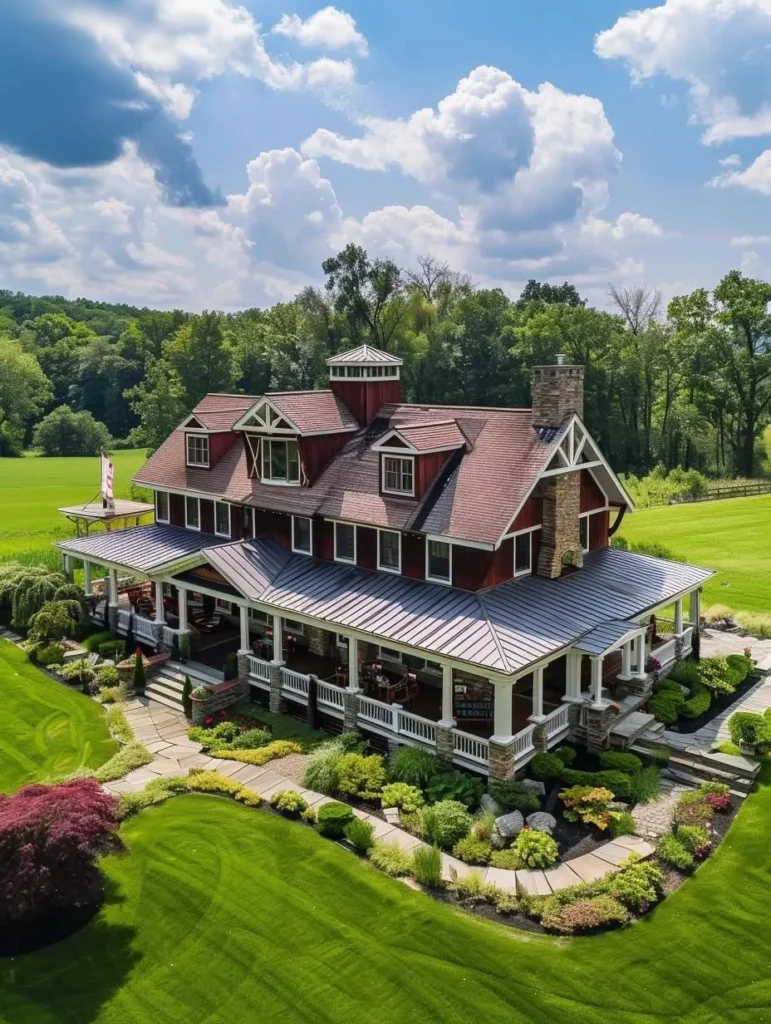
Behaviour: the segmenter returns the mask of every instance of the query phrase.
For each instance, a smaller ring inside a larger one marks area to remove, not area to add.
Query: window
[[[382,456],[382,490],[387,493],[414,495],[413,460],[409,457]]]
[[[208,435],[193,434],[188,433],[186,437],[187,466],[209,467],[209,439]]]
[[[288,619],[284,619],[284,625],[287,631],[300,634],[304,634],[305,625],[299,621]]]
[[[228,615],[238,614],[236,607],[229,601],[218,598],[215,601],[216,610]]]
[[[379,648],[379,657],[383,660],[399,663],[402,663],[402,654],[400,651],[381,646]]]
[[[393,531],[378,530],[378,568],[383,570],[397,573],[401,573],[401,534]]]
[[[167,492],[161,491],[155,491],[155,517],[157,522],[169,523],[169,496]]]
[[[230,517],[230,505],[224,502],[215,501],[215,534],[219,536],[230,537],[231,530]]]
[[[196,497],[186,496],[185,501],[185,524],[187,528],[195,530],[200,530],[200,500]]]
[[[334,545],[334,557],[336,561],[356,563],[356,527],[350,524],[335,522]]]
[[[342,634],[336,633],[336,646],[343,648],[347,648],[349,640],[347,636]]]
[[[589,515],[579,518],[579,532],[581,548],[584,553],[588,552],[589,548]]]
[[[249,607],[248,612],[249,617],[255,621],[267,626],[269,623],[269,617],[267,613],[259,609]]]
[[[310,518],[294,516],[292,518],[292,550],[299,553],[312,554],[312,523]]]
[[[514,575],[518,576],[530,574],[532,570],[532,532],[518,534],[514,539]]]
[[[262,480],[269,483],[300,484],[299,456],[297,442],[293,440],[279,440],[262,438]]]
[[[451,583],[451,543],[428,539],[427,544],[427,558],[426,575],[429,580],[447,583]]]

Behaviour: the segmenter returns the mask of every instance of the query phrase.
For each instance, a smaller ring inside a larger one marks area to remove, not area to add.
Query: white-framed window
[[[248,539],[253,539],[255,536],[255,529],[254,510],[250,507],[245,506],[243,509],[243,536]]]
[[[586,515],[579,518],[579,535],[582,552],[587,553],[589,550],[589,515]]]
[[[387,493],[405,495],[414,496],[414,461],[412,457],[382,455],[382,492]]]
[[[334,558],[336,561],[356,564],[357,555],[356,548],[356,529],[355,525],[346,523],[335,522],[334,527]]]
[[[336,636],[336,646],[343,648],[347,648],[349,643],[349,638],[345,635],[337,633]]]
[[[378,568],[385,571],[396,573],[401,573],[401,535],[398,531],[378,530]]]
[[[292,550],[297,553],[312,554],[312,521],[309,517],[292,516]]]
[[[532,545],[533,531],[528,531],[514,536],[514,577],[529,575],[532,573]]]
[[[185,497],[185,524],[188,529],[200,531],[201,527],[200,520],[200,499],[189,495]]]
[[[231,522],[230,517],[231,515],[230,506],[227,502],[215,501],[214,505],[215,527],[215,534],[224,537],[230,537],[231,533]]]
[[[290,619],[285,619],[283,620],[286,631],[302,635],[305,631],[305,627],[304,623]]]
[[[262,467],[261,478],[264,483],[300,485],[300,470],[298,444],[296,440],[275,439],[263,438],[261,442],[262,458]]]
[[[170,521],[169,503],[169,496],[168,492],[162,491],[155,491],[155,516],[156,522],[167,523]]]
[[[249,606],[248,611],[248,616],[254,621],[266,626],[270,624],[272,625],[272,618],[266,612]]]
[[[187,466],[209,468],[209,437],[205,434],[200,434],[188,433],[186,436],[186,460]]]
[[[448,542],[428,539],[426,543],[426,578],[434,582],[451,583],[452,575],[452,545]]]

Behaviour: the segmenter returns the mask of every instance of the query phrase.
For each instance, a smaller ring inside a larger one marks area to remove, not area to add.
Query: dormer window
[[[192,467],[209,468],[209,438],[207,434],[188,433],[186,436],[186,462],[187,466]]]
[[[262,450],[262,466],[261,479],[267,483],[300,485],[300,468],[298,446],[296,440],[283,440],[264,438],[261,440]]]
[[[381,459],[382,473],[382,492],[407,496],[414,496],[414,459],[410,457],[383,455]]]

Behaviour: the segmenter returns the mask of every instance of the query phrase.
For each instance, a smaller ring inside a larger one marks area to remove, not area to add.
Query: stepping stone
[[[386,820],[389,823],[398,826],[400,822],[400,812],[398,808],[392,807],[394,808],[385,808],[383,812]]]
[[[146,766],[148,771],[156,775],[171,775],[184,774],[177,761],[164,758],[158,758]]]
[[[254,780],[265,774],[268,769],[264,766],[243,765],[239,771],[235,773],[232,777],[243,784],[251,787]]]
[[[595,881],[604,877],[608,874],[617,871],[617,867],[591,853],[573,859],[568,862],[573,871],[577,873],[582,881]]]
[[[260,776],[252,781],[251,788],[255,789],[259,794],[263,796],[271,790],[279,786],[289,788],[285,786],[286,781],[283,777],[272,771],[266,771]]]
[[[260,793],[261,796],[264,801],[269,802],[273,796],[277,793],[291,789],[291,785],[287,784],[287,780],[282,779],[280,782],[265,790],[258,789],[254,786],[250,787]]]
[[[619,865],[628,858],[633,849],[627,847],[618,845],[614,842],[610,842],[594,850],[593,855],[610,864]]]
[[[243,767],[244,762],[232,760],[223,760],[220,766],[217,770],[222,776],[229,777],[234,775]],[[291,788],[291,784],[286,781],[283,776],[276,776],[287,783],[287,788]]]
[[[570,862],[564,862],[551,869],[543,872],[553,892],[579,884],[584,880],[570,867]]]
[[[370,821],[374,828],[374,835],[376,839],[383,839],[390,841],[394,838],[392,833],[402,830],[397,830],[391,825],[373,816],[367,816],[364,820]]]
[[[393,830],[386,835],[385,841],[394,843],[406,852],[410,853],[418,847],[426,845],[420,839],[398,828],[393,828]]]
[[[135,783],[141,786],[159,776],[146,768],[138,768],[128,773],[122,781],[133,784]]]
[[[189,756],[181,757],[178,759],[180,767],[188,772],[190,768],[197,767],[204,768],[210,759],[207,754],[199,753]]]
[[[358,808],[352,807],[353,815],[361,820],[368,821],[372,818],[370,813],[362,810]]]
[[[151,753],[156,753],[170,748],[171,744],[164,740],[156,740],[156,741],[144,744]]]
[[[552,890],[543,870],[518,870],[516,874],[517,885],[519,890],[528,895],[547,896],[551,894]]]
[[[464,862],[445,853],[441,854],[442,866],[442,878],[446,881],[451,881],[453,876],[453,872],[460,878],[466,877],[475,869]]]
[[[488,882],[507,892],[516,893],[517,889],[517,872],[510,869],[504,869],[493,867],[488,867],[486,872],[485,879]]]
[[[613,840],[614,844],[625,847],[630,850],[637,846],[641,842],[640,838],[634,835],[622,835]]]

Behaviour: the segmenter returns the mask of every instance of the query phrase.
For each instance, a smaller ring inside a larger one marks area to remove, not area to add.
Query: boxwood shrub
[[[691,719],[697,718],[706,713],[710,709],[712,698],[712,692],[703,684],[696,682],[693,687],[689,699],[687,699],[682,709],[682,713],[684,717]]]
[[[624,800],[629,798],[632,790],[630,776],[621,771],[613,770],[605,770],[597,772],[590,772],[565,769],[562,774],[562,780],[569,786],[586,786],[609,789],[617,799]]]
[[[653,695],[648,702],[648,711],[655,716],[657,720],[666,725],[673,725],[677,720],[685,703],[685,696],[679,691],[669,690],[661,690]]]
[[[345,804],[337,802],[331,802],[318,807],[317,818],[317,828],[320,834],[335,839],[343,837],[346,826],[353,820],[353,811],[351,807]]]
[[[535,779],[546,782],[559,780],[564,777],[565,764],[561,758],[553,753],[543,752],[535,755],[530,762],[530,773]]]
[[[600,761],[604,769],[621,771],[625,774],[632,775],[641,770],[643,765],[641,759],[634,754],[626,752],[609,750],[603,751],[600,755]]]

